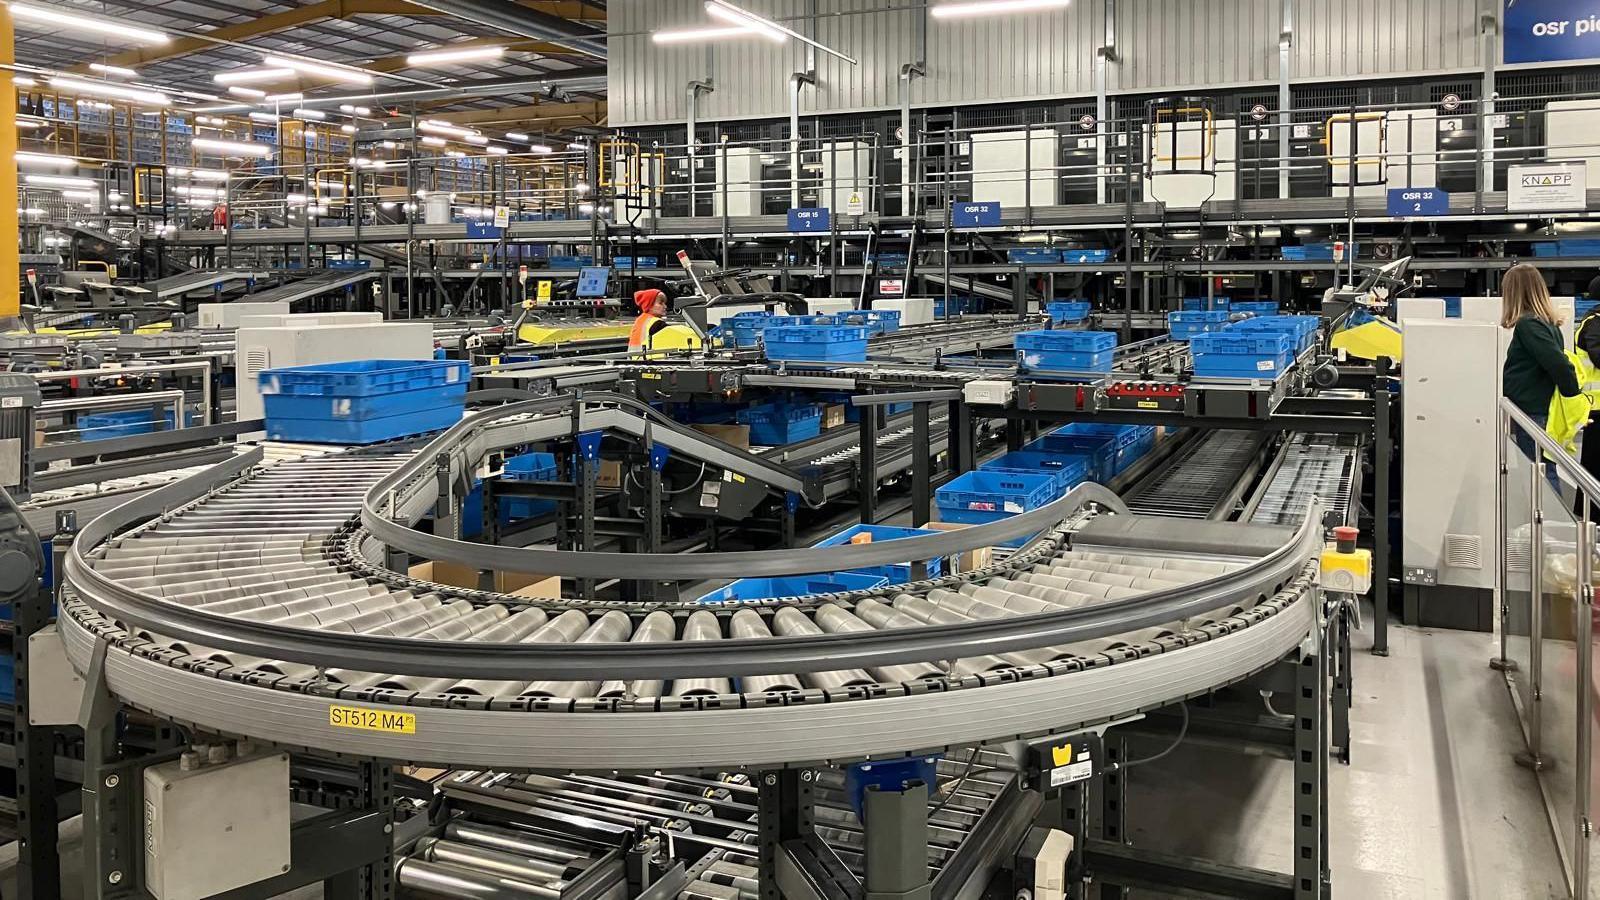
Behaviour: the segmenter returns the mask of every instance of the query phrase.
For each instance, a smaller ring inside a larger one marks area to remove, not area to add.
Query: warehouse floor
[[[1496,638],[1487,634],[1390,627],[1390,657],[1373,657],[1369,608],[1364,631],[1353,638],[1355,703],[1352,713],[1352,762],[1330,766],[1330,858],[1335,898],[1408,898],[1531,900],[1567,896],[1534,775],[1511,761],[1524,745],[1504,683],[1486,664],[1497,652]],[[1129,824],[1134,844],[1283,872],[1290,871],[1292,851],[1291,772],[1288,762],[1184,745],[1162,764],[1133,771]],[[1194,815],[1193,810],[1220,810],[1217,815]]]
[[[1523,746],[1503,682],[1486,666],[1496,647],[1492,635],[1393,627],[1390,657],[1372,657],[1370,610],[1364,633],[1355,636],[1356,705],[1352,712],[1352,765],[1332,764],[1330,810],[1332,868],[1335,898],[1408,898],[1531,900],[1564,896],[1559,866],[1533,776],[1510,760]],[[1288,762],[1185,744],[1161,763],[1133,771],[1129,827],[1135,844],[1278,871],[1289,871],[1292,852],[1291,774]],[[77,895],[79,860],[75,829],[63,846],[64,896]],[[0,848],[0,895],[14,897],[14,848]],[[320,887],[286,895],[299,900],[319,897]]]

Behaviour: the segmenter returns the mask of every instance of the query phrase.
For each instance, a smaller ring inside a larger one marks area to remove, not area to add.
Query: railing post
[[[1529,476],[1529,542],[1530,577],[1529,581],[1530,619],[1529,672],[1525,674],[1529,681],[1531,702],[1527,711],[1529,751],[1526,757],[1519,757],[1519,762],[1536,771],[1542,769],[1541,734],[1541,708],[1542,698],[1541,681],[1543,620],[1542,609],[1543,579],[1543,534],[1541,486],[1542,470],[1542,452],[1534,442],[1530,459]]]
[[[1576,567],[1575,628],[1577,665],[1575,691],[1577,703],[1575,729],[1576,742],[1575,777],[1573,863],[1574,895],[1585,896],[1589,882],[1592,789],[1593,711],[1592,667],[1593,663],[1593,577],[1595,545],[1594,527],[1590,520],[1592,499],[1580,485],[1577,491],[1581,512],[1576,547],[1577,563]]]
[[[1515,667],[1509,659],[1507,633],[1509,602],[1507,594],[1508,576],[1506,558],[1508,547],[1506,506],[1509,496],[1509,478],[1506,446],[1511,422],[1503,409],[1496,409],[1496,483],[1494,516],[1497,552],[1495,575],[1494,596],[1498,618],[1499,648],[1498,658],[1491,660],[1491,668],[1501,671],[1513,671]]]

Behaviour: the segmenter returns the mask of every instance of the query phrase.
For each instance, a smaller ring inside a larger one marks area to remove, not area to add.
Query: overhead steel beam
[[[345,103],[397,103],[402,102],[433,103],[464,99],[540,93],[552,87],[562,87],[572,90],[603,90],[605,83],[605,69],[597,67],[566,71],[536,78],[520,78],[486,81],[469,82],[446,88],[431,88],[316,96],[306,98],[300,105],[314,107]],[[590,82],[593,86],[583,87]]]
[[[607,121],[607,101],[589,101],[583,102],[539,104],[486,110],[479,110],[450,114],[449,119],[454,124],[489,124],[551,121],[580,120],[588,124],[602,125]]]
[[[603,34],[556,15],[502,0],[422,0],[419,4],[446,14],[524,37],[548,40],[600,59],[606,59],[607,52]]]

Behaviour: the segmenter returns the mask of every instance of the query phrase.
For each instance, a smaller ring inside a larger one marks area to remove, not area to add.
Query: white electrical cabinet
[[[227,303],[200,303],[197,309],[197,327],[204,329],[231,329],[240,327],[242,317],[257,315],[288,314],[290,310],[290,301],[249,301],[241,300]]]
[[[265,414],[256,375],[264,369],[370,359],[424,360],[433,358],[434,344],[432,325],[426,322],[380,323],[373,324],[297,325],[257,328],[240,328],[236,333],[236,415],[238,422],[259,419]]]
[[[756,147],[732,146],[715,151],[717,184],[713,192],[713,207],[716,215],[741,216],[762,215],[762,155]]]
[[[934,321],[934,299],[930,297],[917,297],[913,298],[893,298],[875,299],[872,304],[874,310],[897,311],[901,313],[899,323],[902,327],[916,325],[928,324]]]
[[[1583,161],[1586,166],[1589,186],[1600,184],[1600,141],[1600,100],[1581,100],[1552,101],[1545,105],[1546,143],[1551,146],[1546,156],[1553,160]]]
[[[1060,203],[1059,175],[1060,137],[1056,131],[1049,129],[1032,129],[1023,131],[985,132],[972,134],[971,161],[972,197],[974,201],[998,202],[1003,209],[1056,205]]]
[[[302,326],[340,325],[380,323],[384,321],[382,313],[374,311],[342,312],[261,314],[241,316],[237,326],[241,328],[254,327]]]
[[[199,900],[283,874],[291,868],[291,825],[288,754],[274,751],[187,769],[177,760],[144,769],[144,888],[157,900]]]
[[[1402,561],[1407,606],[1420,624],[1483,630],[1493,627],[1492,602],[1496,561],[1496,434],[1505,330],[1494,323],[1469,320],[1439,320],[1412,317],[1403,324],[1403,512]]]
[[[834,216],[850,214],[851,198],[858,198],[864,215],[874,211],[872,150],[868,144],[858,141],[826,142],[820,149],[821,170],[817,206],[829,208]]]

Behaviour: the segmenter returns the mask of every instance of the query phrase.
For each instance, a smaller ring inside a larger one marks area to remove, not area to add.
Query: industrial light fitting
[[[761,36],[755,29],[740,27],[711,27],[662,30],[652,33],[652,42],[659,44],[695,43],[701,41]]]
[[[75,158],[68,156],[23,152],[16,152],[15,161],[20,165],[44,165],[59,168],[73,168],[79,163]]]
[[[280,80],[292,76],[296,73],[293,69],[282,67],[274,68],[256,68],[238,69],[213,75],[213,80],[220,84],[231,84]]]
[[[371,84],[374,79],[371,73],[356,68],[315,62],[289,57],[267,54],[263,56],[265,64],[272,67],[287,68],[303,73],[341,82],[362,85]]]
[[[443,49],[410,54],[406,58],[407,65],[411,67],[425,67],[451,64],[472,61],[485,61],[499,58],[504,55],[506,47],[498,45],[453,49]]]
[[[267,97],[266,92],[256,89],[238,86],[230,86],[228,89],[229,93],[238,96],[254,99],[259,99]]]
[[[290,114],[296,118],[319,121],[327,119],[327,114],[321,111],[307,108],[295,108]]]
[[[503,135],[505,139],[523,142],[531,141],[529,135],[518,132],[507,132]]]
[[[1014,13],[1034,12],[1065,8],[1070,5],[1071,0],[977,0],[977,2],[957,2],[929,7],[929,14],[936,18],[961,18]]]
[[[103,74],[129,78],[139,77],[137,71],[128,68],[106,64],[98,63],[90,63],[87,67],[91,70]]]
[[[29,174],[24,177],[24,181],[29,186],[47,188],[84,189],[91,189],[95,187],[95,182],[88,178],[53,175]]]
[[[272,146],[267,144],[248,141],[232,141],[204,138],[196,138],[191,141],[191,146],[196,149],[213,151],[220,155],[245,157],[249,156],[266,158],[272,154]]]
[[[163,44],[170,42],[168,35],[158,31],[133,27],[121,20],[106,20],[78,15],[53,7],[42,7],[18,3],[9,3],[9,9],[15,19],[30,23],[38,23],[55,30],[72,31],[84,31],[122,39],[130,43]]]
[[[52,85],[66,92],[86,94],[128,100],[160,106],[170,105],[170,98],[165,94],[154,91],[62,76],[55,76],[48,79]]]
[[[706,0],[705,7],[708,14],[725,22],[758,30],[765,36],[777,35],[790,37],[853,65],[857,65],[857,60],[850,56],[814,40],[779,23],[743,9],[725,0]]]

